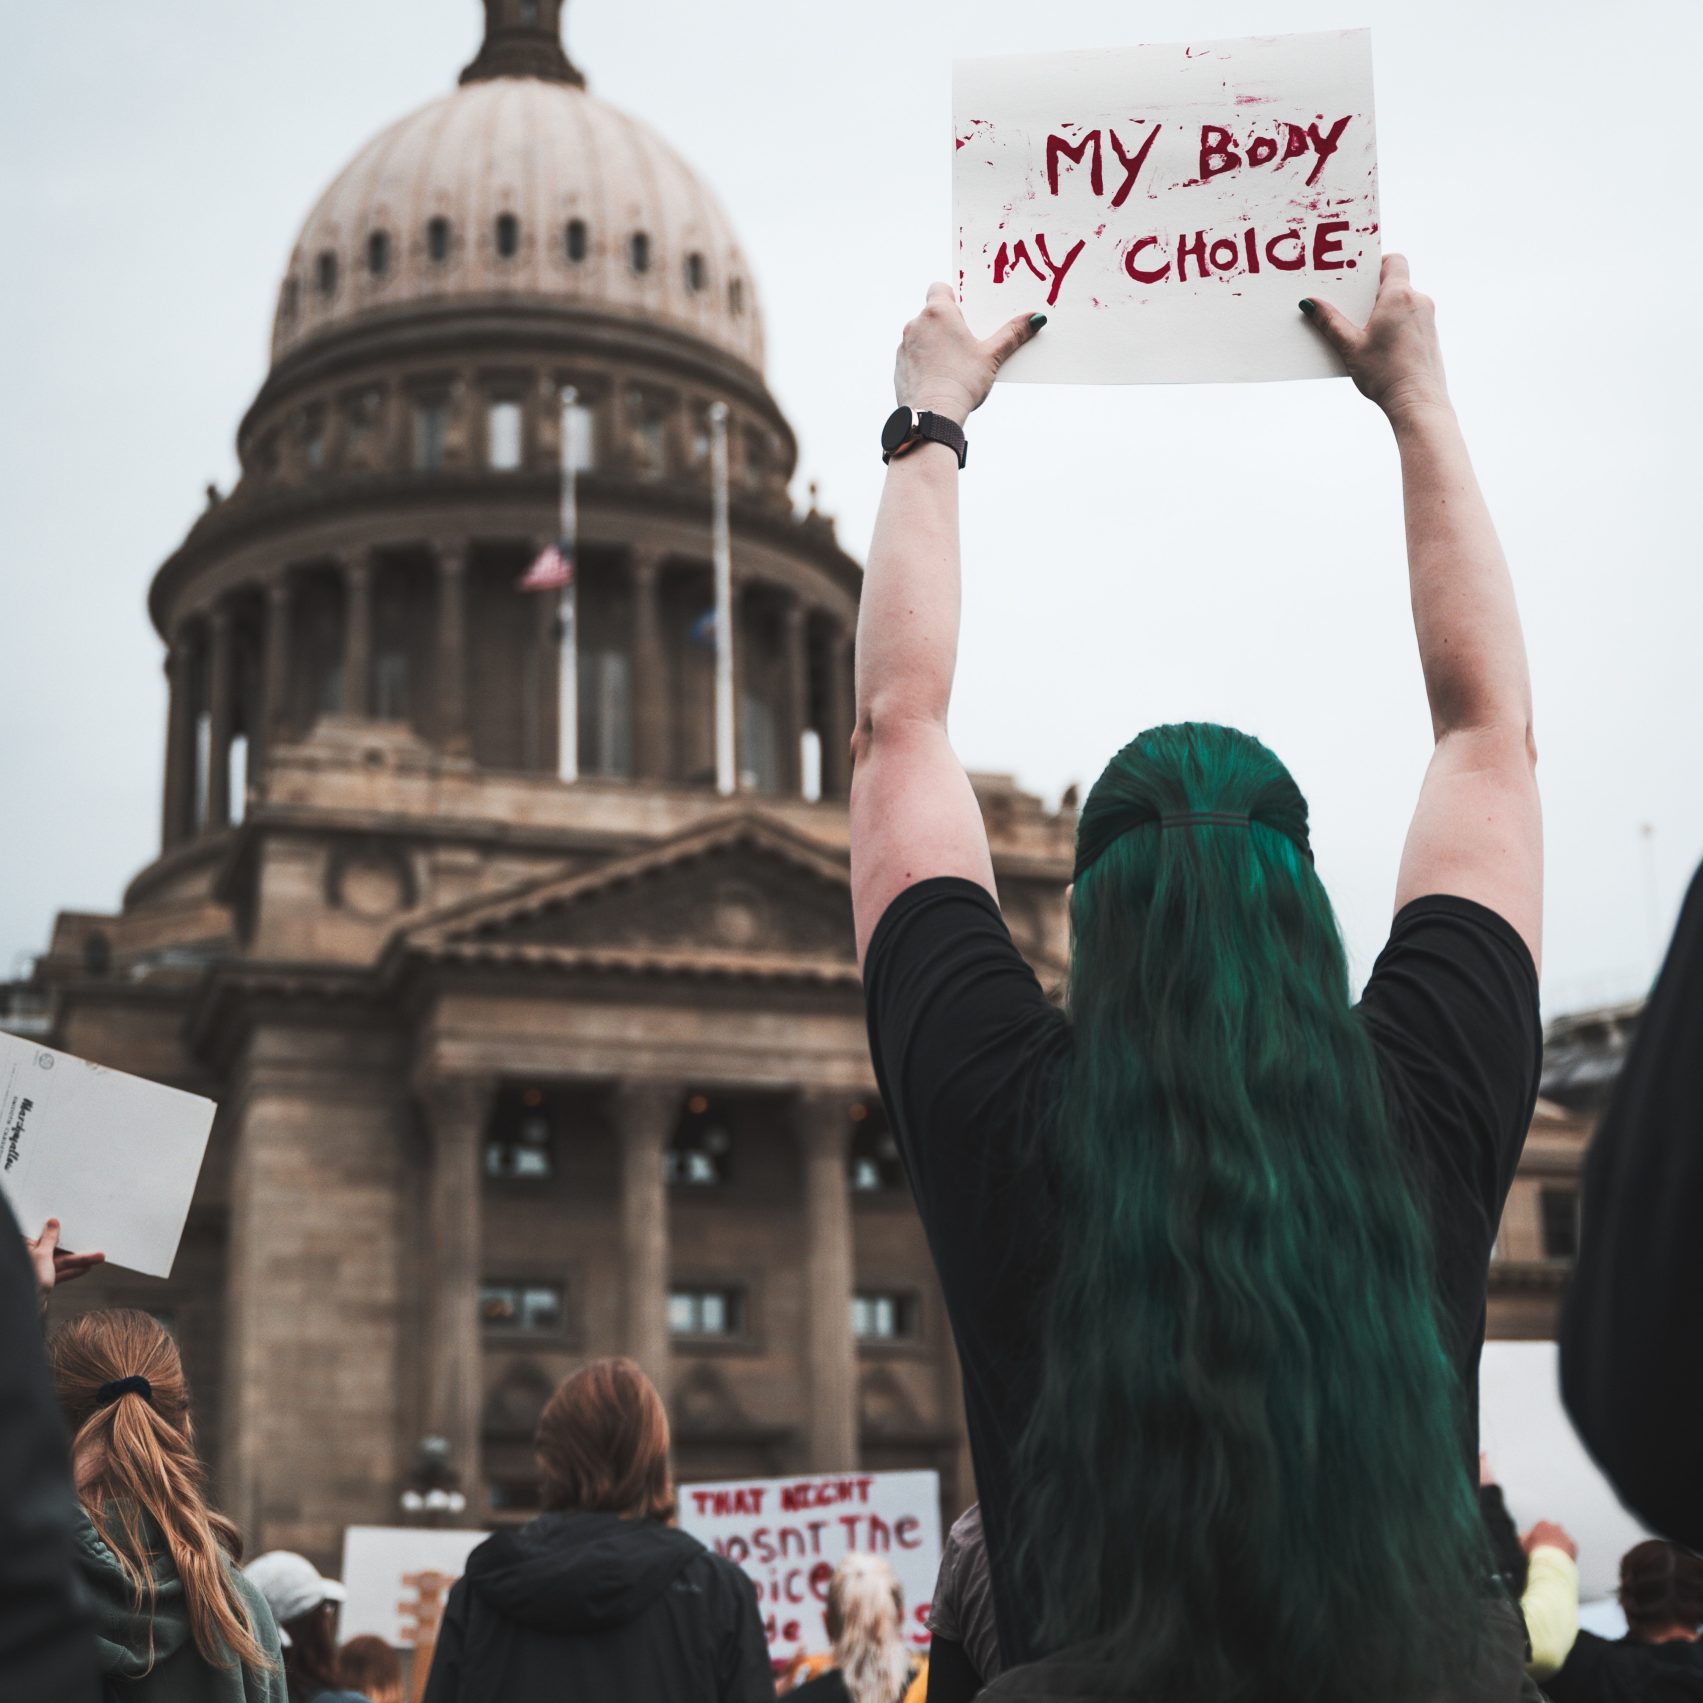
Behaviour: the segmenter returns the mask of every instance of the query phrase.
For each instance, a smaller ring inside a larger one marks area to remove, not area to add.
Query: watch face
[[[915,415],[909,407],[899,407],[887,420],[881,433],[881,446],[886,453],[892,454],[902,447],[912,434],[915,426]]]

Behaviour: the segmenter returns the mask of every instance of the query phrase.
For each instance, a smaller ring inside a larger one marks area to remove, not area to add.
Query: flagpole
[[[733,611],[731,537],[729,506],[728,407],[719,401],[707,410],[710,430],[713,497],[713,547],[715,594],[715,637],[716,641],[715,706],[717,792],[725,798],[737,791],[734,647],[735,639]]]
[[[558,627],[560,651],[558,684],[559,778],[569,782],[578,780],[577,602],[578,568],[577,534],[576,449],[574,439],[576,388],[568,386],[561,391],[560,442],[561,482],[560,511],[560,547],[573,569],[558,595]]]

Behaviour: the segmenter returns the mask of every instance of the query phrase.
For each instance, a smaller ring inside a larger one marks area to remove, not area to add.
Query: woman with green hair
[[[999,365],[1045,321],[1020,317],[979,343],[942,284],[903,334],[886,485],[865,580],[858,637],[851,874],[875,1065],[939,1273],[958,1348],[1006,1673],[989,1696],[1124,1696],[1150,1703],[1411,1703],[1520,1695],[1518,1620],[1497,1587],[1476,1507],[1476,1386],[1490,1252],[1537,1090],[1541,841],[1527,666],[1511,582],[1451,408],[1430,305],[1391,255],[1365,327],[1320,301],[1300,305],[1393,427],[1402,467],[1413,612],[1436,743],[1397,875],[1393,928],[1358,1004],[1351,1003],[1341,934],[1311,858],[1306,801],[1278,758],[1247,734],[1199,722],[1149,728],[1115,755],[1084,804],[1078,830],[1066,1010],[1051,1005],[1002,922],[981,812],[945,731],[959,621],[957,493],[963,421],[986,398]]]

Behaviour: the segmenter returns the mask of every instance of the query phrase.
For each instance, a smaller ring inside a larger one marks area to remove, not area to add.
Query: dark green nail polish
[[[1048,316],[1043,313],[1036,313],[1030,316],[1029,323],[1031,329],[1038,330],[1048,323]]]
[[[1315,310],[1315,303],[1310,299],[1302,298],[1299,303],[1300,310],[1305,314],[1312,315]]]

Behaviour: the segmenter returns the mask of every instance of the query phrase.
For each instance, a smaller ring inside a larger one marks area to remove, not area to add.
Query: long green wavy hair
[[[1257,740],[1221,725],[1181,724],[1147,730],[1111,760],[1080,818],[1069,997],[1074,1046],[1046,1138],[1057,1179],[1059,1260],[1046,1318],[1041,1394],[1019,1448],[1018,1575],[1038,1591],[1038,1644],[1102,1675],[1104,1693],[1154,1703],[1394,1703],[1442,1696],[1477,1664],[1488,1558],[1464,1454],[1459,1384],[1439,1331],[1428,1231],[1395,1143],[1369,1039],[1352,1014],[1340,928],[1310,860],[1306,803],[1284,766]],[[1206,811],[1221,821],[1165,824],[1165,816]]]

